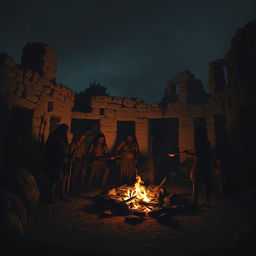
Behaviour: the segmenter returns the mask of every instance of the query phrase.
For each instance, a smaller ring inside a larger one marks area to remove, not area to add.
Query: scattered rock
[[[6,189],[14,194],[19,197],[24,204],[28,209],[31,209],[36,207],[38,203],[40,194],[38,186],[34,177],[31,173],[26,170],[22,168],[16,168],[11,170],[7,173],[6,182],[4,186]]]
[[[16,242],[23,240],[24,240],[25,236],[24,229],[22,222],[19,217],[9,212],[3,212],[1,213],[0,214],[0,225],[1,227],[0,231],[1,243],[5,243]]]
[[[27,223],[27,218],[26,209],[22,202],[21,202],[19,198],[18,198],[12,194],[2,189],[0,189],[0,212],[3,213],[7,213],[7,212],[17,216],[21,221],[23,225],[23,227],[25,227]]]

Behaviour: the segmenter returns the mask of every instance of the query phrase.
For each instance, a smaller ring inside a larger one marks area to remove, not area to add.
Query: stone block
[[[112,98],[112,104],[116,104],[121,105],[123,101],[123,98],[122,97],[114,96]]]
[[[33,71],[29,69],[26,69],[24,73],[25,77],[29,79],[32,79]]]
[[[35,72],[33,72],[33,77],[32,78],[33,82],[37,82],[38,81],[40,76],[39,73]]]
[[[5,66],[1,66],[3,67],[0,67],[0,73],[5,76],[10,77],[15,79],[17,75],[15,69],[11,69]]]
[[[23,80],[23,84],[27,86],[30,86],[31,84],[31,82],[26,76]]]
[[[97,103],[104,103],[106,104],[111,103],[111,97],[109,96],[93,96],[92,98],[92,102]]]
[[[146,103],[137,103],[136,108],[140,108],[144,109],[148,107]]]
[[[11,57],[4,53],[0,53],[0,66],[4,66],[10,69],[14,69],[15,67],[15,61]]]
[[[24,75],[24,70],[20,68],[17,70],[17,76],[19,76],[23,77]]]
[[[110,109],[121,109],[121,105],[115,104],[109,104],[106,106]]]
[[[143,100],[141,98],[137,98],[134,100],[138,103],[143,103]]]
[[[136,103],[136,101],[130,98],[124,98],[123,103],[123,105],[127,107],[132,107],[130,108],[135,107]]]
[[[116,111],[112,109],[105,109],[105,115],[108,116],[112,117],[116,116]]]
[[[45,86],[43,90],[43,94],[46,95],[54,95],[54,90],[51,88],[47,86]]]

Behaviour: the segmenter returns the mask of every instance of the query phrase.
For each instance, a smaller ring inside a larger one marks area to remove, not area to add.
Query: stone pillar
[[[51,47],[50,46],[43,43],[27,43],[23,50],[23,52],[21,60],[21,66],[26,69],[30,69],[39,73],[45,76],[45,78],[49,79],[50,80],[55,80],[56,76],[57,68],[57,54],[55,50]]]
[[[184,116],[179,118],[179,151],[194,149],[194,131],[193,118],[189,116]],[[180,154],[180,163],[189,157],[185,154]]]
[[[142,119],[144,120],[135,121],[135,132],[138,143],[140,150],[141,154],[146,155],[148,154],[148,139],[149,135],[148,120],[146,119]]]
[[[188,101],[188,93],[187,84],[180,84],[180,88],[179,92],[178,101],[181,103],[187,103]]]
[[[100,130],[105,136],[107,145],[109,150],[112,150],[116,139],[117,125],[117,121],[115,119],[103,118],[101,119],[100,120]]]

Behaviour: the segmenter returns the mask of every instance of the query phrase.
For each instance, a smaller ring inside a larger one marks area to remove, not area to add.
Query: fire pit
[[[140,176],[136,174],[136,181],[134,186],[125,185],[115,188],[110,189],[104,194],[99,195],[96,197],[96,201],[101,209],[108,215],[128,215],[133,214],[141,216],[153,216],[154,214],[178,207],[177,202],[177,195],[174,193],[167,193],[163,186],[167,180],[165,177],[162,181],[158,186],[150,185],[146,187]]]

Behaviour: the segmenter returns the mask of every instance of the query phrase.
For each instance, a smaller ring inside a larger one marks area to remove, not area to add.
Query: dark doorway
[[[158,183],[165,177],[168,177],[170,172],[175,172],[179,165],[179,157],[171,158],[168,155],[168,153],[178,152],[179,148],[178,143],[178,118],[167,118],[165,119],[150,119],[150,137],[153,137],[152,144],[152,151],[154,164],[155,178],[155,182]]]
[[[30,167],[30,162],[32,142],[32,120],[34,111],[29,109],[25,109],[17,107],[13,107],[12,109],[9,127],[8,134],[6,142],[5,159],[5,165],[8,167],[19,167],[26,168]]]
[[[194,118],[194,135],[195,139],[201,136],[206,136],[207,138],[207,125],[206,118]]]
[[[238,139],[241,141],[241,152],[238,158],[233,161],[236,165],[236,169],[239,162],[240,164],[238,172],[239,181],[242,186],[241,187],[249,186],[254,187],[255,185],[256,174],[255,169],[255,157],[256,151],[255,147],[256,143],[256,121],[255,123],[256,110],[255,106],[249,105],[239,110],[239,130],[240,134]]]
[[[51,135],[54,130],[55,130],[60,123],[61,122],[61,118],[57,116],[52,116],[50,120],[50,122],[49,135]]]
[[[218,156],[222,158],[224,158],[226,151],[226,122],[225,115],[216,115],[214,116],[215,136],[216,154]]]
[[[123,140],[124,140],[127,135],[135,135],[135,122],[133,121],[117,121],[117,131],[115,144],[114,148],[115,147]]]

